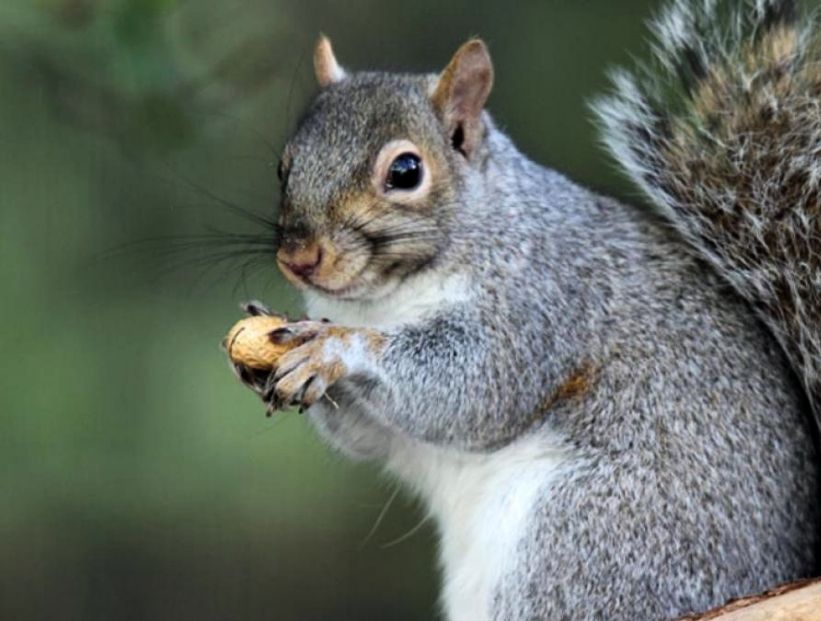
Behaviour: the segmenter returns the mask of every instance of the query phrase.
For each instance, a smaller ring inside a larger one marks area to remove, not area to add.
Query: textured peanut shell
[[[251,368],[259,370],[269,370],[275,367],[280,357],[299,344],[295,342],[282,344],[277,344],[271,341],[270,336],[271,332],[286,325],[286,319],[272,316],[250,316],[239,321],[233,326],[223,341],[229,357],[232,362]]]

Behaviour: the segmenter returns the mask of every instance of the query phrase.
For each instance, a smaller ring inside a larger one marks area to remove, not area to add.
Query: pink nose
[[[312,275],[319,264],[319,260],[318,259],[312,262],[301,263],[289,262],[285,263],[286,267],[292,272],[298,276],[306,278]]]
[[[321,262],[322,258],[322,251],[320,246],[315,241],[292,250],[280,249],[277,254],[277,258],[283,267],[295,275],[301,278],[308,278],[314,273]]]

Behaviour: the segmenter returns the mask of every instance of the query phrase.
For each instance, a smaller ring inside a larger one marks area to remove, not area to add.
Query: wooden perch
[[[759,595],[734,600],[723,606],[703,614],[685,617],[678,621],[821,621],[821,579],[812,579],[782,585]]]

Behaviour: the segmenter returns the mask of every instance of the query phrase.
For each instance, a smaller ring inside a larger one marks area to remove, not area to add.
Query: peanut
[[[259,315],[247,317],[236,323],[228,333],[223,342],[225,348],[231,361],[258,370],[269,370],[275,368],[280,357],[297,346],[299,342],[276,343],[271,340],[270,333],[286,325],[288,320],[280,317]]]

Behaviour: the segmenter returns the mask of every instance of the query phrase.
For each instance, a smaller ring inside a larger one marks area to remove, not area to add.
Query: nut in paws
[[[299,346],[282,356],[273,375],[271,398],[272,404],[283,405],[298,404],[301,411],[311,406],[324,396],[328,388],[342,378],[353,374],[367,371],[383,347],[383,336],[372,330],[336,326],[327,323],[314,321],[304,321],[288,324],[278,336],[285,342],[295,339],[301,342]]]

